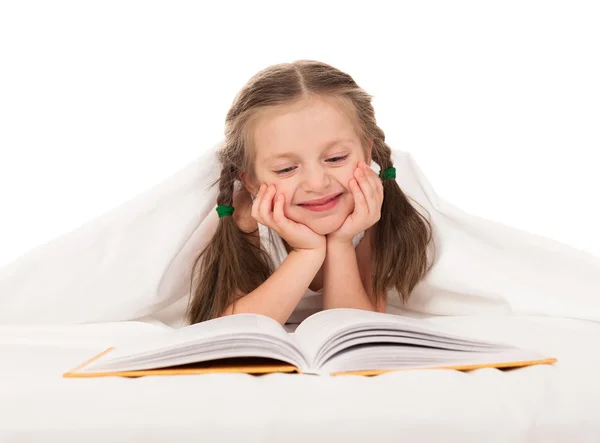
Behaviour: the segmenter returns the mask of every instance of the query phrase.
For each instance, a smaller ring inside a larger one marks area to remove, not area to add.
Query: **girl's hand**
[[[304,224],[297,223],[291,220],[286,217],[283,210],[285,198],[283,194],[276,195],[276,189],[274,184],[268,186],[263,183],[253,202],[251,213],[252,217],[258,222],[272,229],[292,247],[296,250],[314,250],[326,248],[326,237],[316,233]]]
[[[361,160],[354,172],[355,179],[350,180],[349,187],[352,192],[354,198],[355,206],[353,213],[348,216],[339,229],[327,235],[327,242],[351,242],[354,236],[374,225],[380,218],[383,199],[383,186],[381,180],[377,174]]]

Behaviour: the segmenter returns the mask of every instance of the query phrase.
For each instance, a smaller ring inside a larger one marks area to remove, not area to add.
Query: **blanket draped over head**
[[[176,323],[182,324],[185,306],[190,294],[190,273],[193,260],[213,234],[219,220],[216,211],[217,186],[208,188],[218,177],[221,169],[216,156],[218,144],[183,168],[150,189],[69,233],[37,247],[0,269],[0,324],[67,324],[131,320],[157,315],[170,309]],[[394,290],[388,293],[388,305],[421,313],[437,315],[535,315],[567,317],[600,321],[600,258],[570,246],[469,214],[438,197],[410,154],[394,149],[392,158],[396,171],[396,180],[417,210],[429,219],[433,227],[435,255],[431,269],[415,288],[407,304],[403,306]]]

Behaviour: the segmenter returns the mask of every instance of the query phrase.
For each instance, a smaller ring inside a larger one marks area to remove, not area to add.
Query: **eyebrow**
[[[292,158],[297,157],[297,154],[292,152],[285,152],[287,153],[282,153],[271,156],[265,159],[265,163],[266,162],[281,158]],[[338,144],[347,142],[352,143],[355,141],[352,139],[337,139],[339,140],[334,140],[327,143],[324,148],[323,150],[326,150]]]

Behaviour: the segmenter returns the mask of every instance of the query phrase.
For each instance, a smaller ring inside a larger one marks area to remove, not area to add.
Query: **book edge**
[[[99,359],[110,352],[116,348],[114,347],[110,347],[80,364],[78,366],[63,374],[63,377],[78,376],[78,371],[79,371],[93,362]]]
[[[446,369],[462,371],[468,371],[477,369],[490,368],[504,369],[511,368],[517,368],[543,364],[553,364],[557,362],[557,358],[546,358],[536,360],[518,361],[495,363],[484,363],[468,365],[446,365],[427,367],[414,367],[379,370],[347,371],[342,371],[331,373],[330,376],[343,376],[350,375],[373,376],[393,372],[416,370],[427,370]]]
[[[73,369],[64,373],[63,378],[84,378],[117,376],[122,377],[136,377],[156,375],[160,376],[177,375],[207,374],[212,373],[244,373],[248,374],[293,373],[304,374],[299,368],[289,364],[267,364],[234,366],[230,364],[199,368],[165,368],[125,371],[104,371],[84,373],[78,371],[112,351],[116,347],[110,347],[85,361]],[[557,362],[557,358],[546,358],[544,359],[475,364],[469,365],[445,365],[426,367],[414,367],[377,370],[341,371],[330,373],[329,376],[374,376],[392,372],[416,370],[431,370],[440,369],[464,371],[487,368],[495,368],[500,369],[517,368],[543,364],[551,365]]]
[[[79,372],[84,368],[116,348],[110,347],[82,363],[73,369],[64,373],[62,378],[83,378],[106,377],[138,377],[154,375],[162,376],[175,375],[210,374],[211,373],[241,373],[252,374],[287,373],[300,372],[299,368],[289,364],[275,364],[241,365],[237,366],[231,365],[216,365],[211,367],[191,368],[163,368],[139,370],[119,371]]]

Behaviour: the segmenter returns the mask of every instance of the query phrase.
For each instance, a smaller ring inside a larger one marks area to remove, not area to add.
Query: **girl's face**
[[[256,187],[245,185],[253,192],[262,183],[275,185],[278,193],[285,195],[284,212],[287,218],[307,226],[317,233],[323,235],[329,234],[339,228],[354,209],[354,200],[349,187],[349,183],[358,164],[362,159],[370,166],[370,149],[366,156],[350,119],[334,102],[325,98],[312,97],[308,100],[263,116],[257,120],[254,134]],[[337,196],[335,203],[319,210],[312,210],[306,204],[312,200]]]

